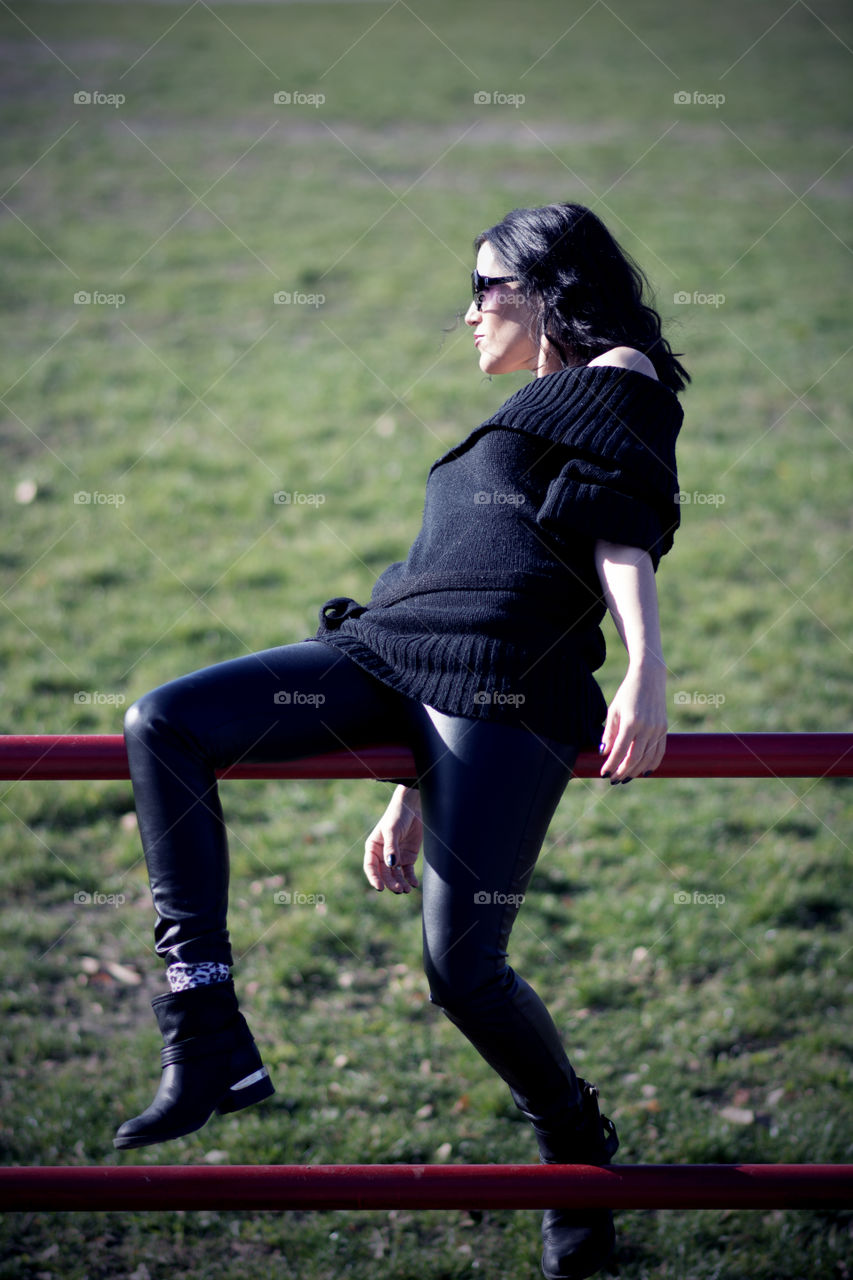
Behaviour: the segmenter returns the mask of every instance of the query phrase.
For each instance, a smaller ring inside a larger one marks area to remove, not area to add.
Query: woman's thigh
[[[577,748],[507,725],[448,716],[427,708],[429,725],[418,763],[424,828],[423,904],[425,965],[435,996],[463,995],[504,971],[508,938],[552,818],[564,790],[577,755]]]
[[[207,667],[166,683],[140,699],[130,711],[126,725],[131,736],[138,728],[167,732],[189,751],[219,769],[240,761],[270,761],[394,740],[409,740],[412,720],[422,713],[421,705],[390,689],[340,651],[316,641],[305,641],[261,651]]]

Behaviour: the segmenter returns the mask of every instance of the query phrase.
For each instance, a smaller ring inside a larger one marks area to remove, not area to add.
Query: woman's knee
[[[181,727],[185,719],[174,687],[177,682],[171,682],[145,693],[127,709],[124,719],[124,737],[145,740],[160,735],[165,731],[173,731]]]
[[[431,1002],[451,1012],[462,1013],[473,1005],[478,1005],[488,993],[499,988],[504,981],[508,972],[505,958],[482,954],[473,958],[469,955],[454,963],[449,953],[437,962],[426,947],[424,954],[424,970],[428,983]]]
[[[124,717],[124,730],[125,738],[138,738],[146,736],[150,731],[154,722],[155,716],[152,693],[145,693],[126,710]]]

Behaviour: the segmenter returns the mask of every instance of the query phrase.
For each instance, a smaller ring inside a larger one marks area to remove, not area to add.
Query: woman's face
[[[521,282],[493,285],[485,291],[481,303],[474,299],[465,314],[465,323],[474,328],[474,341],[479,354],[479,367],[485,374],[501,374],[527,370],[538,372],[544,356],[536,333],[536,310],[534,302],[524,296]],[[477,271],[483,276],[505,276],[513,274],[496,255],[488,241],[480,246],[477,258]]]

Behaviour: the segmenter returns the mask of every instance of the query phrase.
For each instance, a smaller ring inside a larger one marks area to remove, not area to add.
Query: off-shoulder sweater
[[[647,375],[610,366],[581,366],[537,378],[510,396],[492,416],[434,462],[428,474],[422,526],[405,560],[391,564],[376,581],[366,605],[344,596],[328,600],[320,609],[320,625],[313,639],[337,647],[391,688],[446,713],[521,725],[533,732],[582,747],[598,744],[607,706],[592,673],[605,661],[605,643],[599,626],[607,610],[592,553],[599,538],[648,550],[655,570],[680,524],[675,446],[683,415],[675,393]]]

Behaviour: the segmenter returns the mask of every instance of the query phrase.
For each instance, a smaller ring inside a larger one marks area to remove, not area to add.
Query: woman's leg
[[[409,715],[420,711],[419,705],[387,688],[339,651],[316,641],[303,641],[221,663],[176,679],[145,695],[129,709],[125,721],[125,734],[139,824],[157,917],[155,929],[156,951],[168,962],[218,962],[230,966],[232,958],[226,924],[229,871],[228,847],[215,770],[240,762],[285,760],[320,752],[406,738]]]
[[[516,1105],[533,1124],[541,1159],[547,1163],[607,1163],[618,1142],[613,1127],[599,1115],[595,1091],[575,1076],[550,1015],[536,992],[507,965],[507,942],[552,817],[571,772],[577,749],[515,728],[443,715],[428,708],[430,726],[419,767],[424,833],[423,905],[425,965],[433,998],[510,1087]],[[610,1210],[545,1210],[542,1226],[542,1271],[551,1280],[577,1280],[597,1272],[613,1249],[615,1235]]]
[[[341,653],[321,643],[308,641],[225,662],[171,682],[138,700],[126,716],[126,739],[141,833],[157,915],[155,934],[157,952],[180,969],[179,986],[152,1002],[164,1040],[160,1084],[151,1106],[121,1126],[113,1142],[120,1149],[146,1146],[197,1131],[215,1111],[230,1113],[268,1097],[274,1090],[238,1004],[228,973],[231,957],[226,920],[229,873],[226,830],[219,802],[215,769],[243,761],[282,760],[321,751],[407,737],[408,716],[422,711],[419,704],[392,692]]]
[[[526,1111],[543,1115],[555,1105],[575,1105],[580,1097],[576,1077],[548,1011],[535,991],[507,963],[508,939],[552,817],[571,773],[578,749],[511,726],[444,715],[429,708],[428,744],[419,766],[424,835],[423,904],[425,966],[433,999],[508,1084],[518,1105]]]

